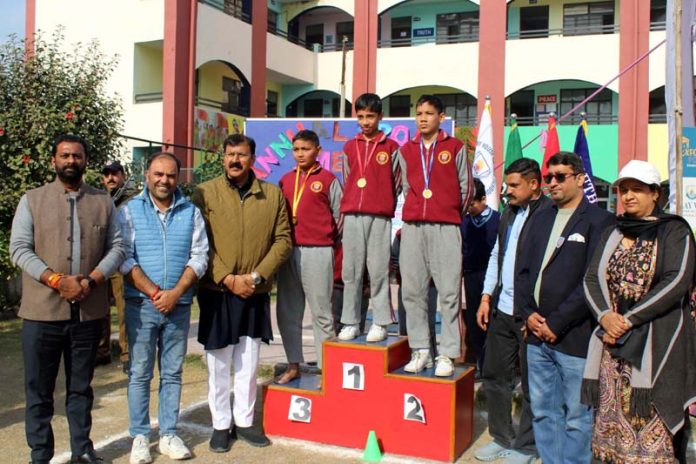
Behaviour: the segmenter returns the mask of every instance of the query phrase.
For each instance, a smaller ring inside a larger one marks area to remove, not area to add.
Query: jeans
[[[150,384],[153,377],[154,365],[156,354],[160,374],[158,420],[160,436],[175,434],[180,404],[183,364],[187,346],[187,341],[190,319],[190,304],[179,304],[168,314],[160,313],[149,299],[127,299],[126,304],[126,325],[131,365],[128,388],[128,406],[130,421],[129,433],[133,436],[150,434],[149,402]]]
[[[581,385],[586,359],[565,354],[555,350],[543,342],[540,346],[529,344],[527,348],[529,386],[533,419],[533,426],[537,449],[543,462],[548,464],[577,463],[585,464],[591,462],[591,444],[592,416],[590,408],[580,403]]]
[[[93,391],[91,387],[100,332],[100,320],[80,322],[76,320],[66,321],[38,321],[24,320],[22,328],[22,349],[23,349],[26,403],[25,412],[25,427],[27,442],[31,449],[32,462],[49,462],[54,453],[54,438],[51,422],[54,412],[54,390],[61,361],[63,357],[66,385],[66,414],[69,426],[71,451],[73,455],[80,455],[92,449],[93,445],[89,437],[92,424]]]
[[[521,327],[524,323],[520,318],[509,315],[494,309],[490,316],[485,348],[486,355],[483,362],[482,378],[488,409],[488,417],[489,433],[499,445],[529,455],[536,455],[534,436],[532,429],[532,415],[529,403],[529,392],[527,378],[527,365],[526,346],[522,339]],[[512,396],[515,385],[515,372],[519,361],[523,394],[519,425],[515,431],[512,420]]]

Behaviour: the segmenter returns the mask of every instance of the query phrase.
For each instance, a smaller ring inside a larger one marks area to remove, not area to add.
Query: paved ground
[[[262,449],[254,448],[242,442],[235,443],[230,452],[222,455],[208,451],[207,442],[212,431],[210,416],[206,401],[207,393],[206,369],[201,356],[201,348],[195,339],[197,323],[193,322],[187,361],[184,371],[184,384],[180,425],[181,435],[190,446],[198,462],[221,463],[257,463],[261,462],[317,464],[322,463],[353,463],[361,461],[362,451],[273,437],[273,446]],[[94,385],[95,393],[93,437],[95,446],[108,461],[119,464],[128,462],[131,440],[127,434],[128,420],[126,404],[126,378],[121,372],[117,362],[96,369]],[[0,463],[27,463],[28,451],[24,438],[22,365],[2,352],[3,347],[20,343],[17,334],[1,334],[0,339],[0,426]],[[67,427],[64,412],[64,381],[62,377],[58,380],[55,404],[56,412],[53,424],[56,437],[56,456],[52,462],[58,464],[69,461],[69,447]],[[487,431],[485,405],[477,401],[474,423],[474,443],[457,463],[477,462],[473,457],[473,450],[490,441]],[[285,358],[280,338],[275,327],[276,340],[268,346],[263,346],[261,356],[266,381],[270,380],[273,365],[284,362]],[[311,320],[307,314],[304,327],[304,346],[307,361],[315,360],[311,331]],[[430,462],[395,456],[385,456],[383,463]],[[168,458],[158,454],[155,442],[151,450],[156,463],[171,462]],[[153,382],[151,417],[156,418],[156,383]],[[261,407],[260,401],[257,410],[258,423],[260,423]]]

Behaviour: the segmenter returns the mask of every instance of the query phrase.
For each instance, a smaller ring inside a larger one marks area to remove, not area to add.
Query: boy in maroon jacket
[[[360,133],[344,145],[344,177],[345,191],[341,205],[341,212],[344,216],[343,253],[342,277],[344,284],[343,304],[341,321],[344,325],[338,336],[342,340],[351,340],[360,335],[363,277],[365,266],[369,274],[373,323],[366,337],[367,342],[383,341],[387,335],[387,326],[393,322],[389,282],[389,268],[391,233],[391,220],[394,214],[396,193],[399,186],[398,164],[395,155],[398,151],[398,144],[379,130],[379,123],[383,116],[381,99],[374,93],[361,94],[355,102]]]
[[[308,304],[312,313],[313,327],[318,364],[321,368],[322,342],[333,336],[332,303],[333,277],[333,248],[339,233],[340,204],[342,195],[342,189],[338,180],[332,173],[322,168],[317,159],[321,149],[317,134],[310,130],[301,130],[293,137],[293,155],[298,165],[280,179],[279,185],[285,197],[291,217],[292,237],[294,246],[292,256],[281,267],[278,274],[277,301],[277,320],[288,362],[288,370],[276,379],[276,383],[284,385],[300,375],[299,364],[303,362],[302,341],[302,326],[305,304]]]
[[[463,214],[469,204],[473,183],[470,164],[463,143],[439,128],[445,117],[441,100],[433,95],[422,95],[416,103],[416,122],[419,133],[400,148],[399,157],[405,201],[402,214],[403,220],[400,254],[403,299],[407,317],[407,332],[412,354],[411,360],[403,369],[409,373],[432,367],[427,307],[428,287],[431,277],[436,286],[441,314],[441,335],[435,369],[435,376],[450,376],[454,372],[452,358],[460,357],[460,340],[459,307],[462,263],[460,226]]]

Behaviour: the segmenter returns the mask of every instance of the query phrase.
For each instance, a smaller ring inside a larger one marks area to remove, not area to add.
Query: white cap
[[[619,173],[619,176],[611,186],[616,187],[624,180],[629,179],[634,179],[648,185],[660,185],[660,176],[659,172],[655,166],[649,162],[637,160],[632,160],[624,166]]]

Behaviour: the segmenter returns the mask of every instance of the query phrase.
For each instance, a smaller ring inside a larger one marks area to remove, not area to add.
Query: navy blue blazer
[[[525,250],[517,256],[520,261],[515,278],[515,310],[525,321],[532,313],[537,312],[545,318],[550,329],[558,337],[552,348],[569,355],[586,358],[588,345],[594,322],[584,297],[583,278],[604,230],[615,225],[616,220],[614,215],[590,203],[584,198],[567,223],[546,266],[541,269],[543,259],[558,210],[556,206],[540,211],[531,218],[525,242]],[[539,303],[535,300],[534,289],[537,278],[541,272],[541,280]],[[539,345],[542,341],[528,331],[527,343]]]

